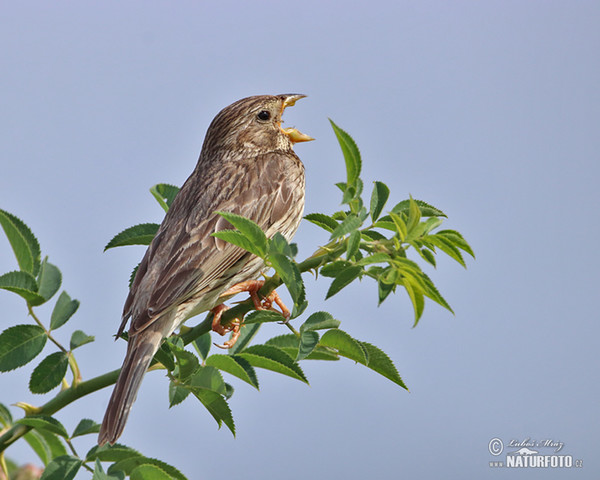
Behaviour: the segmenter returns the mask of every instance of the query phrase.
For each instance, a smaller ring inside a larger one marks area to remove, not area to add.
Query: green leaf
[[[458,231],[452,230],[445,230],[437,231],[437,235],[445,238],[449,240],[452,244],[461,249],[467,253],[472,257],[475,258],[475,255],[473,251],[470,246],[464,238]]]
[[[167,212],[172,204],[173,201],[180,189],[180,188],[172,185],[162,183],[164,184],[157,184],[150,188],[150,191],[162,208]]]
[[[360,266],[350,266],[338,274],[335,278],[330,286],[326,295],[326,299],[327,299],[334,295],[348,285],[354,280],[360,276],[364,269]]]
[[[276,271],[286,286],[294,303],[291,315],[291,318],[295,318],[303,312],[306,308],[307,304],[305,296],[305,287],[299,270],[296,263],[292,261],[287,257],[282,254],[270,254],[268,258],[270,264]]]
[[[42,436],[46,443],[50,449],[51,458],[55,458],[67,454],[67,451],[65,445],[60,437],[53,433],[46,430],[32,430],[29,432],[35,432]]]
[[[408,234],[408,228],[403,218],[399,215],[391,211],[389,215],[392,220],[400,239],[400,241],[404,241]]]
[[[361,226],[362,222],[359,217],[353,214],[346,216],[346,218],[333,231],[330,237],[330,240],[336,239],[356,230]]]
[[[168,371],[172,371],[175,367],[175,362],[172,350],[169,344],[169,340],[163,342],[153,358],[153,362],[158,362],[164,366]]]
[[[146,457],[138,453],[137,456],[130,456],[118,461],[109,467],[108,472],[111,476],[120,471],[124,472],[128,475],[141,465],[153,465],[158,467],[167,473],[173,480],[187,480],[187,478],[178,470],[174,467],[163,462],[157,459]]]
[[[120,471],[114,473],[110,475],[104,472],[100,460],[96,459],[95,464],[94,472],[92,480],[125,480],[125,473]]]
[[[279,348],[286,352],[291,358],[296,358],[299,348],[299,338],[294,334],[285,334],[280,336],[272,337],[264,345],[271,345]],[[305,358],[308,360],[320,360],[335,361],[339,360],[338,355],[331,349],[321,346],[317,346],[308,357]]]
[[[183,381],[189,377],[198,369],[199,365],[199,361],[197,357],[192,353],[188,351],[181,349],[174,349],[174,354],[176,359],[176,363],[178,368],[178,378]]]
[[[333,317],[330,313],[322,311],[313,313],[300,327],[300,332],[334,328],[338,328],[341,322],[333,318]]]
[[[38,431],[32,430],[23,435],[25,440],[38,456],[44,465],[48,464],[52,458],[50,447],[42,436]]]
[[[33,371],[30,379],[29,386],[30,391],[35,394],[41,394],[46,393],[59,385],[65,376],[68,366],[68,355],[61,351],[48,355]]]
[[[61,423],[53,417],[45,415],[29,415],[16,421],[16,423],[32,427],[38,430],[44,430],[58,435],[64,438],[68,438],[67,432]]]
[[[189,389],[173,381],[171,381],[169,385],[169,408],[179,404],[185,400],[189,395],[191,393]]]
[[[380,252],[369,255],[355,263],[356,265],[363,266],[379,263],[388,263],[391,261],[391,257],[387,254]]]
[[[204,360],[206,359],[212,345],[210,333],[208,332],[195,339],[193,343],[194,346],[201,358]]]
[[[4,404],[0,403],[0,423],[1,423],[3,427],[8,427],[12,425],[13,420],[12,415],[9,410]]]
[[[244,324],[262,323],[271,322],[282,322],[282,316],[280,312],[269,310],[256,310],[248,314],[244,319]]]
[[[337,329],[330,329],[322,335],[320,342],[321,345],[334,348],[338,351],[340,355],[353,360],[366,366],[368,362],[368,352],[362,347],[361,342],[357,341],[344,331]]]
[[[70,341],[70,349],[73,350],[81,346],[94,341],[96,337],[85,334],[82,330],[77,330],[73,332]]]
[[[54,296],[60,287],[62,280],[62,275],[59,269],[54,265],[47,261],[48,257],[45,257],[41,264],[37,282],[39,286],[37,293],[47,301]]]
[[[395,289],[395,283],[390,284],[385,282],[380,278],[378,281],[378,305],[382,305],[381,304]]]
[[[0,371],[6,372],[24,365],[34,359],[42,350],[46,342],[47,338],[46,334],[42,328],[36,325],[17,325],[4,330],[0,335]]]
[[[56,329],[64,325],[77,310],[80,304],[79,300],[72,300],[66,291],[63,291],[58,298],[51,315],[50,328],[52,330]]]
[[[41,253],[39,243],[27,225],[15,216],[3,210],[0,210],[0,223],[7,237],[15,255],[20,269],[36,277],[39,270],[41,257]]]
[[[383,182],[376,181],[374,184],[373,192],[372,192],[370,204],[370,215],[374,223],[380,215],[388,199],[390,191],[388,187]]]
[[[113,445],[107,444],[100,446],[96,445],[89,450],[85,457],[86,462],[92,461],[96,459],[109,462],[118,462],[130,458],[141,457],[141,453],[127,446],[117,443]]]
[[[410,197],[409,202],[409,209],[407,225],[407,230],[409,235],[412,233],[419,223],[421,218],[421,212],[419,207],[412,197]]]
[[[319,339],[319,334],[315,331],[308,330],[301,332],[298,353],[296,357],[296,361],[299,361],[308,357],[313,351],[318,343]]]
[[[343,153],[346,165],[347,179],[347,185],[354,185],[357,181],[360,175],[361,169],[361,160],[360,153],[356,144],[350,135],[340,128],[330,119],[331,125],[335,133]]]
[[[73,480],[83,463],[81,459],[68,455],[63,455],[52,460],[46,467],[40,479],[41,480]]]
[[[30,305],[35,306],[43,304],[46,300],[42,296],[37,293],[38,287],[36,280],[31,274],[23,271],[13,271],[0,276],[0,289],[8,290],[19,295],[27,301]]]
[[[350,261],[359,251],[361,236],[360,231],[356,230],[349,235],[346,253],[346,258]]]
[[[209,412],[217,422],[220,428],[223,422],[226,425],[235,437],[235,426],[231,412],[231,411],[225,399],[219,394],[211,390],[199,389],[194,389],[193,393]]]
[[[214,354],[207,358],[205,363],[207,366],[211,366],[235,376],[259,390],[259,385],[255,370],[249,362],[239,355],[234,355]]]
[[[322,276],[329,277],[335,277],[341,273],[344,270],[353,265],[351,262],[344,260],[339,260],[325,265],[321,268],[320,273]]]
[[[217,369],[211,366],[201,366],[196,371],[185,383],[189,386],[213,391],[221,395],[225,394],[225,383],[221,374]]]
[[[165,471],[156,466],[147,464],[145,465],[141,465],[136,468],[131,472],[130,477],[131,480],[171,480],[172,477],[168,475]]]
[[[261,324],[257,323],[255,324],[247,325],[243,324],[240,329],[240,335],[237,340],[233,347],[228,350],[228,355],[233,355],[243,350],[250,342],[254,337],[260,328]]]
[[[401,378],[395,366],[387,354],[377,347],[367,342],[360,342],[363,348],[367,351],[368,357],[368,367],[397,384],[403,388],[408,389]]]
[[[218,238],[228,243],[232,244],[241,248],[253,254],[262,258],[264,256],[264,252],[242,233],[238,231],[234,230],[222,230],[211,234],[211,236]]]
[[[100,425],[94,421],[90,419],[82,419],[75,428],[71,437],[72,438],[89,434],[98,433],[100,429]]]
[[[420,210],[421,216],[426,217],[447,217],[445,213],[433,206],[421,200],[414,199]],[[404,213],[408,213],[410,206],[410,199],[408,199],[400,202],[393,207],[392,212],[397,214]]]
[[[237,355],[248,361],[252,366],[269,370],[286,375],[309,384],[302,370],[296,362],[294,362],[293,358],[280,348],[270,345],[255,345],[246,349]]]
[[[402,283],[404,287],[408,294],[414,309],[415,319],[413,327],[417,325],[420,318],[421,318],[424,308],[424,297],[419,288],[414,288],[414,285],[406,277]]]
[[[117,247],[133,245],[148,245],[151,243],[159,228],[159,225],[155,223],[146,223],[140,224],[128,228],[119,233],[112,238],[105,247],[103,251]]]
[[[430,246],[432,245],[437,247],[464,267],[466,268],[466,264],[460,251],[447,237],[437,234],[433,234],[422,238],[422,242],[426,245]]]
[[[310,222],[328,231],[328,232],[332,232],[338,227],[339,223],[331,217],[324,214],[318,213],[311,213],[313,214],[308,214],[303,218]]]
[[[297,252],[297,246],[294,244],[289,244],[285,238],[280,232],[276,232],[273,236],[269,241],[269,245],[268,250],[269,255],[275,253],[280,253],[288,257],[292,258],[296,256]]]
[[[256,223],[249,219],[233,213],[227,212],[216,212],[232,225],[245,237],[250,241],[254,248],[253,250],[248,250],[264,259],[267,251],[268,241],[266,235]],[[218,232],[213,236],[218,236],[217,234],[223,232]]]

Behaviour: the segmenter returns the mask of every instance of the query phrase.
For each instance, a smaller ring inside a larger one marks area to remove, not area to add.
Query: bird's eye
[[[269,120],[271,115],[269,111],[265,110],[261,110],[257,115],[257,118],[262,121],[266,121]]]

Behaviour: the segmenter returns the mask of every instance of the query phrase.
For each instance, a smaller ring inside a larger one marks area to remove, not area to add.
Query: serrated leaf
[[[250,363],[241,356],[235,355],[214,354],[207,358],[205,363],[207,366],[211,366],[228,373],[248,383],[257,389],[259,388],[259,385],[255,370]]]
[[[269,241],[268,252],[270,254],[276,253],[280,253],[288,257],[293,258],[297,253],[297,247],[293,244],[289,244],[285,238],[280,232],[276,232],[273,236]]]
[[[77,310],[80,304],[79,300],[72,300],[65,290],[63,291],[58,298],[51,315],[50,329],[54,330],[64,325]]]
[[[286,334],[274,337],[265,342],[265,345],[271,345],[279,348],[286,352],[291,358],[296,358],[299,347],[299,338],[293,334]],[[305,360],[320,360],[335,361],[339,360],[339,356],[331,349],[321,346],[317,346],[313,351]]]
[[[387,254],[380,252],[369,255],[356,262],[356,265],[363,266],[380,263],[388,263],[391,261],[391,257]]]
[[[48,392],[60,384],[66,373],[68,366],[68,355],[61,351],[48,355],[33,371],[30,379],[29,386],[30,391],[35,394],[42,394]]]
[[[4,404],[0,403],[0,422],[4,427],[8,427],[12,424],[13,420],[12,415],[9,409]]]
[[[35,277],[38,273],[41,261],[41,253],[39,243],[29,227],[17,217],[3,210],[0,210],[0,223],[9,241],[21,270],[30,274]]]
[[[128,228],[122,231],[113,237],[104,248],[104,251],[117,247],[133,245],[148,245],[151,243],[159,228],[159,225],[155,223],[143,223]]]
[[[167,212],[180,189],[181,188],[168,184],[161,183],[153,186],[150,189],[151,194],[153,195],[161,207]]]
[[[353,259],[359,252],[360,241],[361,239],[361,235],[359,231],[355,230],[349,235],[346,253],[346,258],[349,260]]]
[[[293,358],[280,348],[270,345],[254,345],[237,354],[249,362],[252,366],[269,370],[286,375],[309,384],[302,370],[296,362],[294,362]]]
[[[327,264],[320,269],[320,274],[325,277],[335,277],[341,273],[344,270],[353,265],[351,262],[344,260],[339,260],[331,263]]]
[[[315,331],[306,330],[306,331],[301,332],[298,353],[296,357],[296,361],[299,361],[308,357],[313,351],[318,343],[319,339],[319,334]]]
[[[140,454],[136,456],[132,456],[121,460],[115,463],[108,468],[108,473],[112,475],[119,471],[123,471],[128,475],[130,475],[132,471],[142,465],[153,465],[158,467],[167,473],[173,480],[187,480],[187,478],[176,468],[157,459],[146,457]]]
[[[301,314],[307,306],[304,283],[297,265],[288,258],[282,254],[273,254],[268,257],[269,262],[286,286],[294,303],[290,318],[295,318]]]
[[[351,185],[355,184],[360,175],[361,169],[361,160],[360,153],[356,144],[350,135],[339,127],[330,119],[331,125],[335,133],[343,153],[346,165],[347,179],[347,184]]]
[[[141,453],[132,448],[116,442],[114,445],[106,444],[102,446],[96,445],[89,450],[85,457],[86,462],[92,461],[96,459],[103,461],[117,462],[126,459],[141,456]]]
[[[178,369],[178,373],[177,377],[183,381],[192,375],[198,369],[199,365],[199,361],[197,357],[192,353],[188,351],[181,349],[174,349],[174,353]]]
[[[169,345],[168,341],[164,341],[158,350],[153,358],[153,362],[158,362],[164,366],[168,371],[172,371],[175,367],[175,361],[173,353]]]
[[[233,230],[223,230],[216,232],[212,233],[211,236],[218,238],[228,243],[232,244],[241,248],[251,253],[260,257],[264,256],[264,251],[260,250],[254,243],[243,234],[241,232]]]
[[[333,318],[333,317],[330,313],[322,311],[313,313],[301,326],[300,331],[301,333],[305,331],[311,331],[325,329],[336,328],[340,325],[340,321]]]
[[[328,231],[328,232],[332,232],[338,227],[339,223],[331,217],[324,214],[318,213],[314,213],[310,214],[304,215],[304,219]]]
[[[395,289],[395,283],[390,284],[385,282],[380,278],[378,281],[378,305],[382,305],[381,304]]]
[[[370,204],[370,215],[374,223],[378,219],[388,199],[390,191],[388,187],[383,182],[376,181],[374,184],[373,192],[372,192]]]
[[[196,350],[200,356],[203,360],[207,358],[209,352],[212,344],[211,337],[209,331],[194,340],[193,344]]]
[[[58,435],[64,438],[68,438],[67,431],[61,423],[53,417],[45,415],[29,415],[16,421],[16,423],[29,426],[38,430],[44,430]]]
[[[52,460],[46,467],[40,479],[41,480],[73,480],[83,463],[81,459],[68,455],[63,455]]]
[[[356,230],[361,226],[362,222],[358,216],[351,214],[346,217],[333,231],[330,237],[330,240],[336,239]]]
[[[334,348],[338,351],[340,355],[353,360],[364,365],[368,364],[368,355],[364,348],[362,347],[360,342],[356,340],[344,331],[337,329],[330,329],[322,335],[320,342],[321,345]]]
[[[179,404],[185,400],[189,395],[191,393],[189,389],[175,382],[171,381],[169,385],[169,408]]]
[[[40,459],[44,465],[48,464],[52,458],[52,455],[49,446],[45,440],[39,432],[34,430],[31,430],[23,436],[24,439],[34,451]]]
[[[194,389],[193,393],[205,407],[217,422],[220,427],[224,422],[235,437],[235,426],[231,412],[231,411],[225,399],[219,394],[211,390],[199,389]]]
[[[82,419],[75,428],[71,436],[73,438],[84,435],[89,434],[98,433],[100,429],[100,425],[94,421],[90,419]]]
[[[412,197],[410,197],[409,202],[409,208],[407,226],[408,234],[410,235],[412,233],[419,223],[421,218],[421,212],[419,207]]]
[[[244,317],[244,324],[248,325],[256,323],[279,322],[283,321],[281,313],[276,311],[268,310],[256,310],[251,312],[251,313]]]
[[[365,241],[369,241],[388,240],[385,236],[378,232],[373,230],[364,230],[366,231],[361,231],[361,236]]]
[[[368,353],[368,367],[402,387],[408,390],[407,386],[404,383],[395,366],[387,354],[377,347],[367,342],[360,342],[362,346]]]
[[[422,315],[424,308],[424,296],[418,288],[414,288],[414,286],[408,278],[406,277],[402,283],[410,299],[413,306],[415,320],[413,326],[414,328],[418,323],[418,322]]]
[[[46,334],[42,328],[36,325],[17,325],[4,330],[0,335],[0,371],[6,372],[24,365],[34,359],[42,350],[46,342],[47,338]]]
[[[421,216],[426,217],[447,217],[444,212],[429,204],[421,200],[414,199],[420,210]],[[410,206],[410,199],[407,199],[400,202],[393,207],[392,212],[397,214],[404,213],[408,213]]]
[[[0,289],[8,290],[19,295],[27,301],[30,305],[35,306],[43,304],[46,300],[42,296],[37,293],[38,287],[36,280],[31,274],[23,271],[13,271],[0,276]]]
[[[435,256],[431,250],[424,248],[419,250],[418,250],[423,258],[429,263],[433,266],[436,267],[436,261]]]
[[[447,238],[450,242],[467,253],[472,257],[475,258],[475,255],[472,249],[468,243],[464,238],[458,231],[445,229],[437,232],[437,235]]]
[[[130,477],[131,480],[170,480],[173,478],[165,472],[165,471],[154,465],[145,464],[147,465],[141,465],[137,467],[131,472]]]
[[[217,369],[211,366],[203,366],[198,368],[194,374],[186,382],[187,386],[205,389],[216,392],[222,396],[225,392],[225,383],[221,374]]]
[[[267,237],[260,227],[253,221],[242,216],[229,212],[224,212],[215,212],[218,214],[230,223],[234,227],[246,238],[250,241],[254,248],[253,250],[247,250],[262,258],[266,255],[268,243]],[[219,235],[213,234],[215,236]]]
[[[437,247],[464,267],[466,269],[466,264],[460,251],[449,239],[443,236],[439,236],[439,234],[433,234],[422,238],[422,242],[426,245],[432,245]]]
[[[400,241],[404,241],[408,234],[408,228],[403,218],[399,215],[394,213],[395,212],[390,212],[389,215],[393,222],[395,226],[400,239]]]
[[[243,323],[240,329],[240,335],[237,340],[233,347],[229,349],[227,353],[230,355],[233,355],[243,350],[247,346],[257,333],[260,328],[261,324],[259,323],[255,323],[247,326]]]
[[[327,299],[334,295],[348,285],[354,280],[360,276],[364,269],[360,266],[350,266],[338,274],[333,281],[330,286],[327,293],[325,298]]]
[[[100,461],[96,458],[94,472],[92,480],[125,480],[125,473],[120,471],[114,473],[110,475],[104,472]]]
[[[86,344],[94,341],[96,337],[85,334],[82,330],[77,330],[73,332],[70,341],[70,349],[73,350]]]
[[[37,280],[38,286],[38,295],[42,296],[47,301],[53,297],[60,287],[62,280],[62,275],[58,267],[48,262],[46,257],[41,264]]]

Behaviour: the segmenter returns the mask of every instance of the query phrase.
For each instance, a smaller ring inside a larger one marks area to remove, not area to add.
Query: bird
[[[127,351],[98,435],[98,445],[114,444],[121,435],[144,376],[154,355],[165,338],[169,336],[187,319],[200,313],[213,310],[216,318],[222,311],[222,299],[240,291],[249,291],[254,299],[261,282],[254,279],[266,270],[263,259],[210,234],[234,227],[216,212],[230,212],[257,222],[269,239],[279,231],[289,242],[297,230],[303,214],[305,195],[305,173],[303,164],[292,148],[297,143],[314,139],[294,128],[283,128],[281,118],[285,108],[294,105],[304,94],[281,94],[252,96],[236,101],[219,112],[208,127],[196,167],[174,199],[138,268],[123,308],[122,320],[116,338],[120,337],[129,322]],[[213,329],[222,334],[227,330],[213,321]],[[276,297],[266,302],[269,307],[274,302],[280,304]]]

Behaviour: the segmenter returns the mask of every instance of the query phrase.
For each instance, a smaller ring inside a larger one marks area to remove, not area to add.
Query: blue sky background
[[[126,344],[111,341],[119,323],[130,271],[144,253],[140,246],[101,253],[111,236],[134,223],[162,220],[162,211],[147,191],[155,182],[181,184],[193,170],[207,126],[221,107],[252,94],[299,92],[309,95],[286,113],[285,120],[318,140],[295,147],[307,170],[307,212],[337,210],[340,197],[334,183],[344,179],[342,156],[328,121],[328,116],[354,136],[362,152],[365,184],[382,179],[392,188],[391,204],[412,195],[442,208],[450,216],[445,225],[463,232],[478,255],[466,271],[450,260],[440,260],[436,271],[427,270],[457,314],[428,303],[419,326],[413,330],[411,305],[402,293],[376,309],[376,289],[367,280],[323,302],[328,283],[306,278],[311,311],[328,310],[355,337],[382,347],[393,359],[411,392],[350,361],[302,363],[312,386],[260,370],[261,392],[233,379],[236,392],[231,402],[238,433],[236,440],[191,399],[168,411],[167,380],[158,372],[148,374],[121,441],[179,467],[190,479],[229,476],[248,478],[439,478],[455,472],[466,478],[589,478],[600,470],[598,455],[598,286],[598,185],[600,141],[600,3],[591,1],[389,2],[156,2],[6,2],[0,9],[0,207],[22,218],[38,237],[44,254],[63,271],[63,287],[82,304],[76,316],[55,335],[66,343],[75,327],[96,336],[96,342],[79,349],[79,363],[86,379],[120,366]],[[499,471],[488,467],[490,438],[564,441],[563,452],[584,461],[583,471]],[[1,402],[43,403],[49,398],[25,393],[31,366],[0,376]],[[110,392],[106,388],[56,415],[71,430],[82,416],[100,421]],[[0,292],[0,328],[27,321],[23,302],[13,294]],[[296,237],[302,257],[326,241],[325,233],[305,221]],[[0,235],[0,273],[17,268],[7,241]],[[26,447],[15,445],[8,454],[22,462],[35,460]],[[95,440],[88,436],[76,444],[83,454]],[[285,331],[275,324],[264,329],[269,337]],[[38,313],[48,320],[50,309],[44,307]]]

